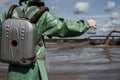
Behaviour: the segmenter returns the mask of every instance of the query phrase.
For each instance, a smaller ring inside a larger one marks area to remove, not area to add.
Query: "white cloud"
[[[107,11],[109,11],[113,9],[116,5],[116,3],[112,1],[109,0],[107,4],[106,12]]]
[[[102,28],[100,28],[100,31],[104,33],[104,32],[108,32],[108,33],[113,30],[119,30],[120,28],[120,13],[118,12],[113,12],[111,16],[112,18],[110,21],[105,24],[104,24]]]
[[[102,27],[107,28],[108,28],[114,25],[111,24],[111,21],[107,23]]]
[[[77,4],[76,2],[75,9],[75,13],[86,13],[88,11],[89,7],[89,3],[87,2],[78,2]]]
[[[115,25],[119,25],[120,27],[120,20],[113,20],[112,19],[111,24]]]
[[[51,6],[51,12],[55,13],[59,11],[61,9],[59,7],[55,6]]]
[[[9,3],[13,1],[14,0],[1,0],[0,3],[0,7],[6,7]]]
[[[120,27],[120,20],[119,20],[114,19],[110,21],[103,26],[103,28],[108,28],[109,29],[113,28],[116,29],[120,29],[119,25]]]
[[[116,12],[112,13],[112,14],[111,18],[114,19],[120,19],[120,13],[119,12]]]
[[[120,26],[120,12],[116,12],[112,13],[112,17],[111,15],[112,19],[111,24],[115,25],[116,26]]]
[[[110,15],[93,15],[89,16],[84,16],[82,17],[89,18],[96,18],[94,19],[99,18],[110,18],[112,16]]]

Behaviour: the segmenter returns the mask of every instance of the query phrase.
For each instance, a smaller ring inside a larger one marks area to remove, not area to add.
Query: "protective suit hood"
[[[35,2],[44,2],[44,0],[19,0],[19,4],[21,5],[23,3]]]

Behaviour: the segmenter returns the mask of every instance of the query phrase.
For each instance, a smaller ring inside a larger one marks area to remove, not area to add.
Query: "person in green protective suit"
[[[75,21],[70,20],[66,20],[62,18],[59,18],[53,15],[48,11],[45,11],[40,18],[36,24],[37,31],[36,36],[37,41],[39,39],[43,37],[41,36],[51,36],[68,37],[78,36],[83,34],[85,32],[90,28],[96,28],[96,21],[92,19],[88,20],[84,21],[86,20],[81,20],[77,22]],[[9,65],[8,76],[8,80],[48,80],[48,78],[45,65],[45,60],[41,60],[37,59],[35,63],[29,66],[24,67],[20,66],[16,66],[11,64]],[[24,14],[26,14],[31,8],[33,6],[44,5],[44,1],[42,0],[20,0],[19,3],[20,7],[23,11]],[[45,55],[45,48],[43,44],[38,51],[38,52],[35,53],[38,55]],[[2,23],[6,18],[7,12],[5,12],[0,18],[0,23]],[[37,8],[36,6],[36,9],[32,11],[32,12],[28,17],[29,19],[41,8]],[[19,18],[16,11],[15,9],[12,15],[12,18]],[[29,5],[29,3],[32,3],[30,2],[34,2],[34,4]]]

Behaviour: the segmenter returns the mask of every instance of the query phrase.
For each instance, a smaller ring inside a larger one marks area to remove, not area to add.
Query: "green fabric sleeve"
[[[54,36],[65,37],[69,37],[78,36],[85,32],[87,29],[88,31],[89,26],[87,21],[81,20],[77,22],[75,21],[70,20],[66,20],[62,18],[58,18],[58,17],[52,15],[50,12],[46,11],[41,18],[45,19],[43,23],[44,24],[43,28],[43,32],[42,35],[47,36]]]

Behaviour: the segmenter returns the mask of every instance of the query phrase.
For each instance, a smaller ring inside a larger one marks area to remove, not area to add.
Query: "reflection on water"
[[[84,45],[77,43],[72,44],[68,43],[63,43],[65,44],[54,44],[54,47],[51,43],[52,46],[48,45],[47,52],[47,57],[49,61],[50,64],[49,69],[49,76],[50,80],[120,80],[120,46],[92,46]]]
[[[85,45],[78,43],[47,43],[47,58],[49,62],[49,80],[120,80],[120,46],[113,46],[107,47],[101,48],[103,47],[97,47]],[[8,73],[4,73],[7,69],[6,65],[1,64],[0,67],[0,80],[6,80],[6,74]]]

